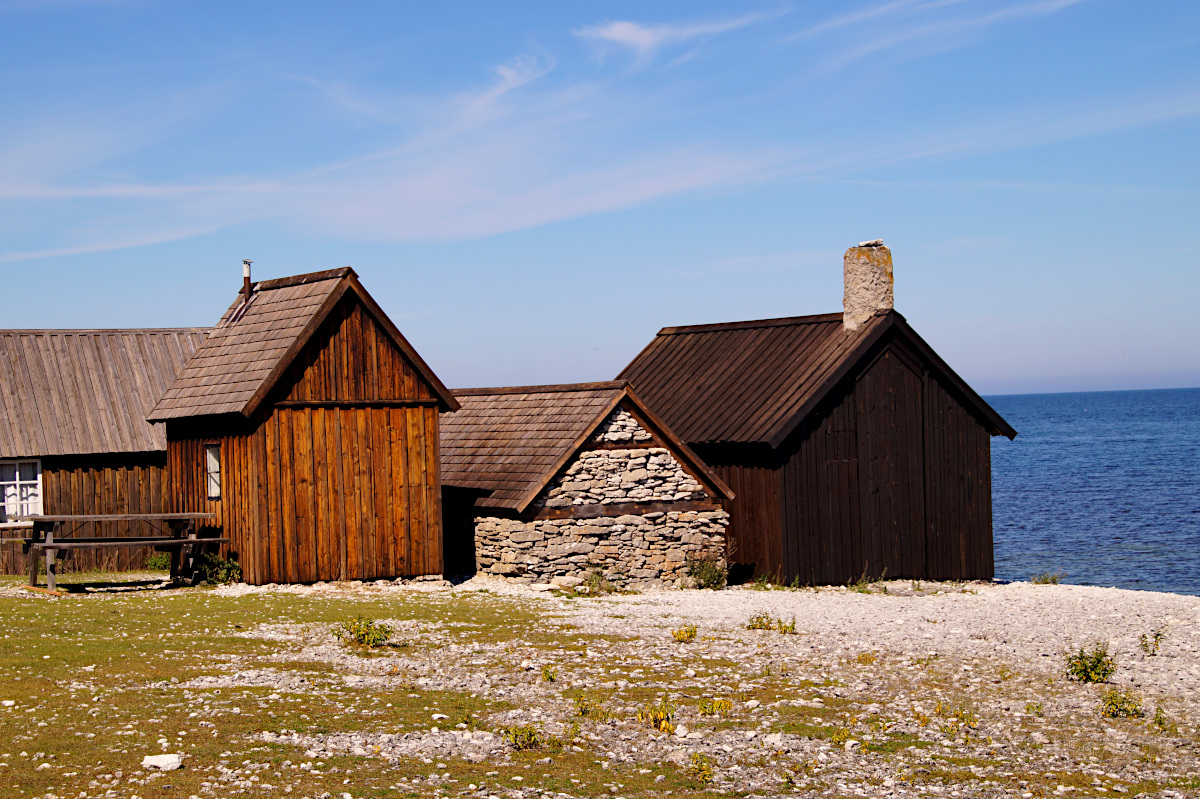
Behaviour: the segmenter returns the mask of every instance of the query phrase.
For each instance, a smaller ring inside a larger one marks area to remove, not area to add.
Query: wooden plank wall
[[[798,576],[802,584],[843,584],[866,575],[924,579],[990,579],[993,575],[991,511],[990,439],[984,427],[906,351],[893,345],[885,349],[857,378],[845,384],[799,433],[786,452],[781,474],[781,564],[756,569],[758,574],[781,574],[788,581]]]
[[[251,431],[205,437],[191,433],[184,439],[168,428],[169,469],[179,510],[205,510],[219,514],[218,524],[232,541],[225,551],[237,553],[246,580],[254,584],[376,578],[442,573],[443,563],[439,465],[438,410],[430,388],[354,299],[348,299],[333,313],[293,365]],[[218,441],[222,448],[222,499],[213,503],[206,498],[203,446]]]
[[[727,529],[727,554],[733,578],[740,579],[759,574],[776,574],[782,565],[781,493],[780,472],[772,457],[763,453],[749,453],[728,448],[697,445],[693,449],[733,491],[735,500],[721,502],[730,517]]]
[[[166,475],[166,452],[149,452],[126,455],[98,456],[61,456],[42,459],[43,511],[48,514],[90,514],[159,513],[169,506]],[[150,549],[107,549],[74,551],[59,559],[61,571],[117,571],[141,568]],[[89,523],[80,526],[72,535],[105,537],[155,534],[130,523]],[[4,544],[0,549],[0,574],[27,574],[27,561],[20,544]]]

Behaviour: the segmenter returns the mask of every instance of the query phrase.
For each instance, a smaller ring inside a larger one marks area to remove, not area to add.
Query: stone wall
[[[612,583],[624,586],[654,583],[683,584],[689,557],[723,557],[728,516],[722,509],[697,511],[671,510],[671,503],[712,501],[702,485],[684,470],[668,449],[654,446],[651,435],[620,407],[599,429],[593,441],[631,444],[629,449],[585,450],[531,506],[536,510],[547,508],[576,509],[593,517],[528,521],[496,517],[481,517],[474,520],[477,570],[528,582],[545,582],[557,577],[556,582],[572,584],[600,571]],[[593,516],[598,506],[654,501],[656,510],[640,514]]]

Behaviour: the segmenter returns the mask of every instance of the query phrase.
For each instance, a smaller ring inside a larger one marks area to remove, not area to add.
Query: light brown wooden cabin
[[[233,541],[224,550],[241,563],[244,579],[251,584],[385,578],[443,573],[443,557],[439,467],[439,412],[456,410],[457,402],[362,287],[349,268],[256,283],[248,299],[241,294],[151,413],[151,421],[166,421],[169,494],[177,511],[208,511],[217,515],[213,526]]]

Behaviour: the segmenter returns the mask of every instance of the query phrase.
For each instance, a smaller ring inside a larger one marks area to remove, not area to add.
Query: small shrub
[[[1031,581],[1035,584],[1059,584],[1062,577],[1065,576],[1062,572],[1043,572],[1031,575]]]
[[[714,769],[711,759],[702,753],[696,752],[691,754],[689,764],[686,769],[689,776],[698,782],[704,784],[708,784],[712,782],[714,778]]]
[[[723,559],[714,555],[702,555],[688,558],[686,566],[688,576],[692,578],[697,588],[718,590],[725,587],[728,577],[728,569]]]
[[[774,628],[775,622],[773,618],[768,614],[759,614],[751,617],[746,626],[748,630],[770,630]]]
[[[915,579],[911,581],[911,585],[910,587],[912,591],[917,592],[922,591],[922,584],[920,580],[915,580]]]
[[[602,722],[607,721],[609,717],[608,711],[599,702],[582,695],[574,699],[576,712],[576,716],[589,718]]]
[[[914,718],[921,727],[927,726],[930,722],[930,717],[914,707],[913,712]]]
[[[531,750],[541,748],[544,743],[541,732],[534,725],[526,724],[501,729],[501,732],[504,740],[519,751]]]
[[[672,722],[675,712],[675,707],[664,698],[655,704],[648,704],[637,711],[636,717],[638,722],[646,725],[657,731],[669,734],[673,733],[675,728]]]
[[[613,593],[616,590],[614,585],[606,578],[603,571],[597,567],[588,577],[584,584],[587,588],[588,595],[597,595]]]
[[[358,617],[352,621],[344,622],[333,629],[333,635],[345,643],[371,648],[385,646],[391,638],[392,632],[391,627],[368,618]]]
[[[1132,692],[1121,692],[1114,688],[1105,692],[1101,699],[1100,706],[1100,714],[1105,718],[1140,718],[1145,715],[1140,698]]]
[[[1044,714],[1043,705],[1039,702],[1028,702],[1025,707],[1026,714],[1038,717],[1042,717]]]
[[[203,580],[211,585],[220,585],[240,582],[242,578],[242,570],[240,564],[235,560],[228,560],[206,553],[196,561],[196,568]]]
[[[1152,719],[1151,725],[1155,732],[1159,734],[1165,734],[1178,735],[1178,730],[1177,725],[1168,717],[1162,707],[1158,706]]]
[[[861,652],[856,657],[856,662],[861,665],[868,666],[875,664],[878,659],[878,655],[873,652]]]
[[[1143,652],[1149,656],[1155,656],[1159,654],[1161,644],[1165,637],[1165,630],[1160,628],[1152,631],[1150,634],[1142,634],[1139,638],[1139,644]]]
[[[782,634],[796,634],[796,623],[794,615],[791,620],[785,623],[781,618],[777,619],[776,624],[777,630]]]
[[[864,571],[856,581],[848,582],[847,589],[861,593],[870,593],[870,585],[871,581],[868,577],[865,568]]]
[[[695,640],[697,633],[697,625],[688,625],[672,631],[672,635],[675,641],[679,643],[689,643]]]
[[[1001,681],[1010,681],[1016,674],[1006,665],[1002,664],[998,670],[998,676]]]
[[[1107,682],[1116,670],[1115,662],[1108,653],[1106,644],[1097,643],[1089,653],[1083,645],[1075,652],[1067,652],[1064,656],[1066,660],[1066,675],[1072,680],[1085,683],[1098,683]]]
[[[144,563],[145,570],[158,572],[169,571],[171,564],[171,557],[170,553],[164,552],[154,552],[146,557]]]
[[[714,716],[726,714],[732,711],[732,701],[723,699],[700,699],[698,706],[700,714],[706,716]]]
[[[829,735],[830,742],[836,746],[843,746],[850,738],[849,731],[843,728],[839,728]]]
[[[551,664],[544,664],[541,670],[542,677],[545,682],[555,682],[557,679],[557,670],[555,666]]]

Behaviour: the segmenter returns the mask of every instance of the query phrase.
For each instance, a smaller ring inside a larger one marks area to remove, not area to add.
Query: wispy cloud
[[[575,35],[599,42],[611,44],[631,49],[638,55],[639,60],[646,60],[663,47],[730,32],[763,20],[766,15],[758,13],[751,13],[732,19],[702,22],[649,25],[630,21],[616,21],[585,27],[574,31]]]
[[[831,68],[840,67],[876,53],[923,41],[936,50],[950,49],[967,43],[966,34],[1008,22],[1051,14],[1087,0],[1037,0],[1033,2],[1001,5],[981,3],[976,0],[893,0],[832,18],[789,35],[784,41],[807,40],[847,28],[854,30],[857,44],[843,49],[826,65]],[[872,25],[877,22],[887,22],[884,26]]]

